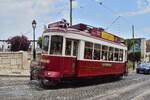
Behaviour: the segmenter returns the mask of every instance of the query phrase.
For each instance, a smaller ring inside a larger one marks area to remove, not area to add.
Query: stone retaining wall
[[[0,52],[0,75],[10,75],[25,76],[29,76],[30,67],[31,55],[30,53],[24,52]],[[38,57],[39,59],[39,56]]]

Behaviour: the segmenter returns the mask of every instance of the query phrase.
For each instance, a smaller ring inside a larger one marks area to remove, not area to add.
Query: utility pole
[[[134,29],[134,25],[132,25],[132,36],[133,48],[133,59],[134,57],[133,64],[133,71],[135,68],[135,36]]]
[[[72,26],[72,1],[74,0],[70,0],[70,26]]]

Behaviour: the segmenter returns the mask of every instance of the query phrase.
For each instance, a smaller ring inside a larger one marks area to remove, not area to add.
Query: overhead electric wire
[[[109,26],[104,29],[106,30],[110,29],[108,28],[110,27],[119,20],[120,16],[118,16]]]
[[[124,22],[125,21],[131,28],[132,26],[133,25],[136,27],[138,27],[134,25],[136,24],[134,24],[123,16],[121,15],[120,15],[109,25],[111,26],[119,19],[121,18]],[[114,15],[116,15],[114,16],[118,15],[118,13],[105,5],[104,5],[102,1],[97,3],[100,3],[98,4],[102,6]],[[141,32],[142,32],[142,30],[138,30],[141,28],[136,28],[136,31],[137,30]],[[107,27],[106,29],[108,29]],[[143,32],[144,32],[144,31],[143,30]]]

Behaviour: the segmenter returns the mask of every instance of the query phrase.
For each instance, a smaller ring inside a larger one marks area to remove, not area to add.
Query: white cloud
[[[62,12],[60,13],[62,14],[63,7],[56,7],[54,6],[58,4],[57,3],[61,4],[64,0],[0,0],[0,13],[1,11],[0,18],[0,30],[1,36],[0,34],[0,39],[6,39],[10,36],[12,36],[21,33],[28,33],[27,36],[30,36],[28,37],[32,38],[32,28],[31,23],[33,19],[36,19],[38,24],[37,29],[37,31],[38,35],[42,33],[42,31],[43,25],[50,21],[54,20],[56,18],[52,18],[51,15],[51,14],[56,13]]]
[[[136,1],[138,9],[144,9],[147,5],[148,7],[148,1],[146,0],[137,0],[137,3]]]
[[[128,12],[119,14],[119,15],[124,16],[135,16],[145,14],[150,13],[150,0],[137,0],[137,6],[138,10],[132,12]]]

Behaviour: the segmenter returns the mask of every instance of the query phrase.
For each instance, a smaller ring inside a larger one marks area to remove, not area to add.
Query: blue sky
[[[150,19],[149,21],[150,15],[150,0],[74,0],[73,3],[73,24],[80,23],[85,23],[93,26],[100,27],[104,28],[107,31],[120,36],[124,38],[131,38],[132,36],[131,26],[135,24],[135,37],[140,38],[138,37],[143,38],[150,39]],[[30,39],[32,39],[32,28],[31,24],[33,19],[37,20],[36,37],[38,37],[42,34],[44,25],[46,25],[49,23],[57,21],[62,19],[63,18],[67,19],[69,22],[69,0],[0,0],[0,13],[1,11],[0,18],[0,39],[7,39],[11,37],[16,35],[20,35],[24,34],[25,35]],[[99,4],[99,2],[102,2],[102,5]],[[116,19],[115,23],[112,22]]]

